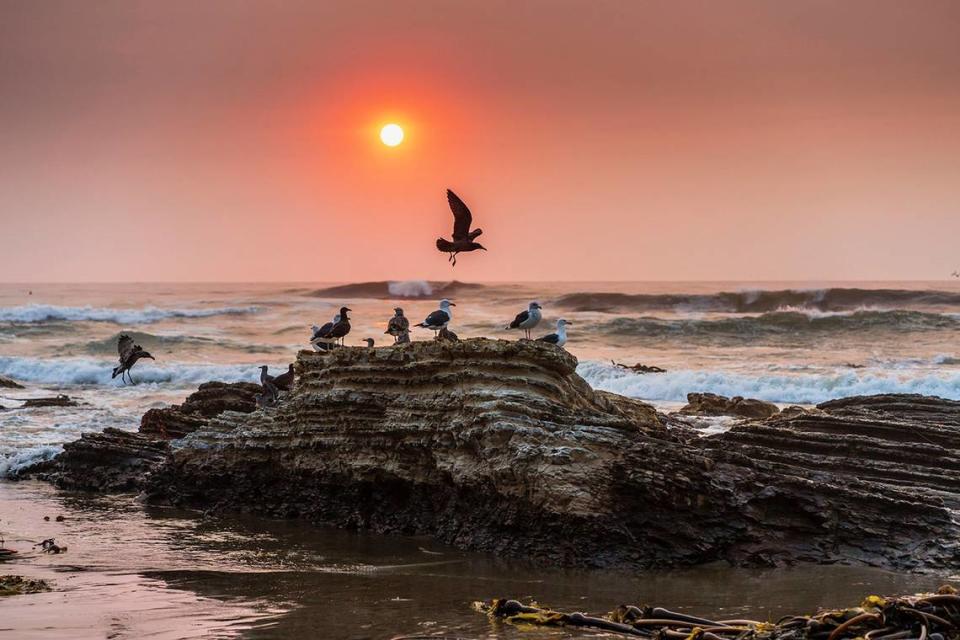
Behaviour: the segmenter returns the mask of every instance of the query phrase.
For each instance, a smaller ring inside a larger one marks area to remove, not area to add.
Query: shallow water
[[[545,569],[525,563],[445,548],[423,538],[388,537],[317,528],[300,522],[228,517],[204,517],[198,513],[142,506],[131,496],[102,497],[60,492],[38,482],[0,483],[0,526],[8,546],[22,551],[22,558],[0,565],[0,571],[49,579],[56,589],[49,593],[6,598],[0,601],[0,637],[42,640],[56,638],[294,638],[383,639],[406,633],[453,634],[466,638],[572,638],[577,633],[555,630],[526,632],[492,621],[472,610],[472,600],[512,596],[562,609],[602,613],[623,602],[655,604],[709,616],[775,619],[784,614],[855,604],[870,593],[896,593],[935,589],[950,576],[893,574],[879,570],[833,566],[769,570],[741,570],[719,565],[690,570],[641,574]],[[65,554],[49,555],[31,551],[31,544],[50,537],[69,548]]]

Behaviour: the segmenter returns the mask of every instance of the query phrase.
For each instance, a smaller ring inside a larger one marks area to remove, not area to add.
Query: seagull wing
[[[449,321],[450,317],[446,312],[440,309],[429,314],[423,324],[423,326],[432,327],[441,326]]]
[[[525,310],[520,313],[516,315],[515,319],[513,321],[509,326],[509,328],[514,329],[519,328],[521,324],[527,320],[529,316],[529,310]]]
[[[549,334],[537,339],[537,341],[544,342],[552,344],[556,344],[559,342],[559,338],[558,334]]]
[[[134,341],[128,334],[120,334],[118,341],[118,354],[121,363],[124,363],[132,352],[134,348]]]
[[[448,189],[447,194],[448,202],[455,219],[453,231],[453,237],[454,241],[464,241],[470,239],[470,228],[472,224],[472,214],[465,204],[453,191]]]

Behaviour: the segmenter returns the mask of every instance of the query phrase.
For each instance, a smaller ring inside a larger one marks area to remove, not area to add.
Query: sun
[[[400,126],[394,123],[390,123],[383,127],[380,132],[380,138],[384,145],[392,147],[398,146],[404,140],[404,131]]]

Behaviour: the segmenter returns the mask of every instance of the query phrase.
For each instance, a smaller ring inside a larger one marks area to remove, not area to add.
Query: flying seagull
[[[439,304],[440,308],[429,314],[425,320],[416,326],[430,329],[436,332],[446,328],[447,324],[452,320],[452,313],[449,307],[457,305],[444,298]]]
[[[343,344],[343,338],[350,332],[351,327],[347,313],[352,310],[346,307],[341,307],[339,313],[340,319],[334,324],[329,333],[328,338],[331,338],[335,340],[339,339],[342,346]]]
[[[114,368],[112,374],[112,379],[121,374],[122,381],[126,375],[132,384],[134,382],[130,370],[140,358],[147,358],[155,360],[153,356],[143,349],[140,345],[136,345],[131,337],[126,334],[120,334],[118,341],[119,366]]]
[[[548,334],[537,339],[537,341],[553,344],[559,347],[563,347],[567,341],[566,330],[566,326],[574,324],[564,319],[559,319],[557,322],[557,328],[556,333]]]
[[[387,330],[383,333],[391,335],[395,338],[395,343],[400,342],[400,338],[405,334],[409,334],[409,321],[405,316],[402,308],[398,307],[394,309],[395,315],[388,321]]]
[[[486,251],[485,247],[474,240],[483,233],[481,229],[475,229],[471,231],[472,219],[472,214],[465,204],[455,193],[448,189],[447,194],[448,203],[454,215],[453,242],[449,241],[444,238],[437,238],[436,245],[439,251],[450,254],[449,260],[455,267],[457,254],[461,252],[470,252],[479,249]]]
[[[517,314],[513,321],[505,328],[506,330],[515,329],[520,329],[524,330],[526,338],[530,340],[530,330],[536,327],[539,323],[542,317],[541,311],[542,307],[537,301],[533,301],[528,304],[528,309]]]

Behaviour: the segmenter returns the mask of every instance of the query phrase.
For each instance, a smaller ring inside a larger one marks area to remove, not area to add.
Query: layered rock
[[[879,396],[826,403],[815,409],[792,409],[765,419],[744,419],[726,433],[707,437],[640,402],[591,389],[575,372],[576,359],[548,344],[471,339],[458,342],[423,342],[384,348],[341,348],[326,353],[300,352],[296,365],[296,386],[275,408],[240,413],[258,387],[206,386],[184,405],[145,416],[141,435],[109,431],[69,447],[60,460],[61,480],[94,477],[93,488],[142,487],[147,500],[184,506],[243,511],[388,533],[427,534],[452,545],[526,557],[555,564],[635,568],[699,563],[723,559],[739,564],[775,564],[798,561],[855,562],[899,568],[954,568],[960,565],[953,515],[959,468],[960,403],[914,396]],[[86,464],[98,470],[82,477]],[[114,466],[125,472],[108,476]]]
[[[767,418],[777,414],[781,410],[774,404],[754,399],[749,399],[738,396],[732,398],[710,393],[688,393],[687,398],[688,404],[681,409],[679,413],[686,415],[705,416],[729,416],[749,418]]]
[[[0,388],[24,389],[24,386],[13,380],[7,377],[0,375]]]

